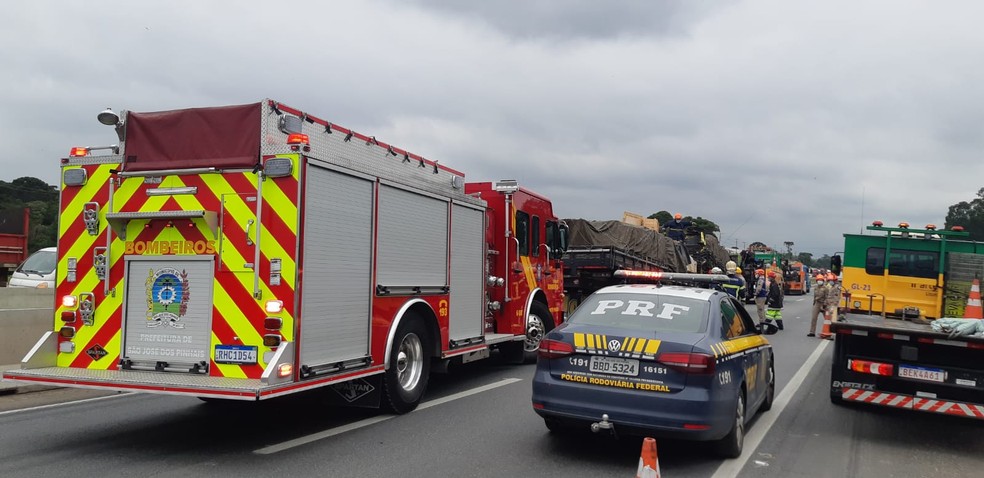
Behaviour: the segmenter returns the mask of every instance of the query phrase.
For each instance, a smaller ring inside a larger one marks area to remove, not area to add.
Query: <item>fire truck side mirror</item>
[[[838,254],[831,257],[831,266],[830,268],[832,273],[839,276],[842,270],[842,265],[841,258]]]

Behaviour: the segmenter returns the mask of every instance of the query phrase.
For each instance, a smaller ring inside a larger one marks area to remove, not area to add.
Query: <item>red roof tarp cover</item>
[[[123,171],[146,171],[211,167],[220,169],[251,168],[259,161],[261,116],[261,102],[244,105],[188,109],[146,113],[127,112],[126,137]]]

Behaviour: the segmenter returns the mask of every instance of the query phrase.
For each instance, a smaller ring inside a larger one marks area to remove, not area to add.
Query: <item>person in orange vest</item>
[[[807,336],[814,337],[815,333],[818,315],[822,314],[826,314],[831,305],[833,295],[836,294],[832,285],[828,283],[826,274],[821,273],[816,276],[816,285],[813,290],[814,296],[810,327]]]

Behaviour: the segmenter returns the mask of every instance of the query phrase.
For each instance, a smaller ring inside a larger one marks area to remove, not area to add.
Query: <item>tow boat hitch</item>
[[[603,414],[600,422],[595,422],[590,425],[591,432],[598,433],[604,430],[608,431],[614,435],[615,433],[614,424],[608,421],[610,417],[606,414]]]

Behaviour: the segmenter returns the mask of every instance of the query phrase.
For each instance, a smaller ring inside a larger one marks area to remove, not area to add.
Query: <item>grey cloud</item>
[[[426,0],[411,0],[423,7],[465,18],[470,21],[488,25],[511,37],[539,39],[607,39],[625,36],[684,36],[695,22],[735,2],[703,2],[683,0],[656,1],[648,0],[626,0],[602,2],[589,0],[569,0],[560,2],[548,0],[510,0],[488,1]]]

